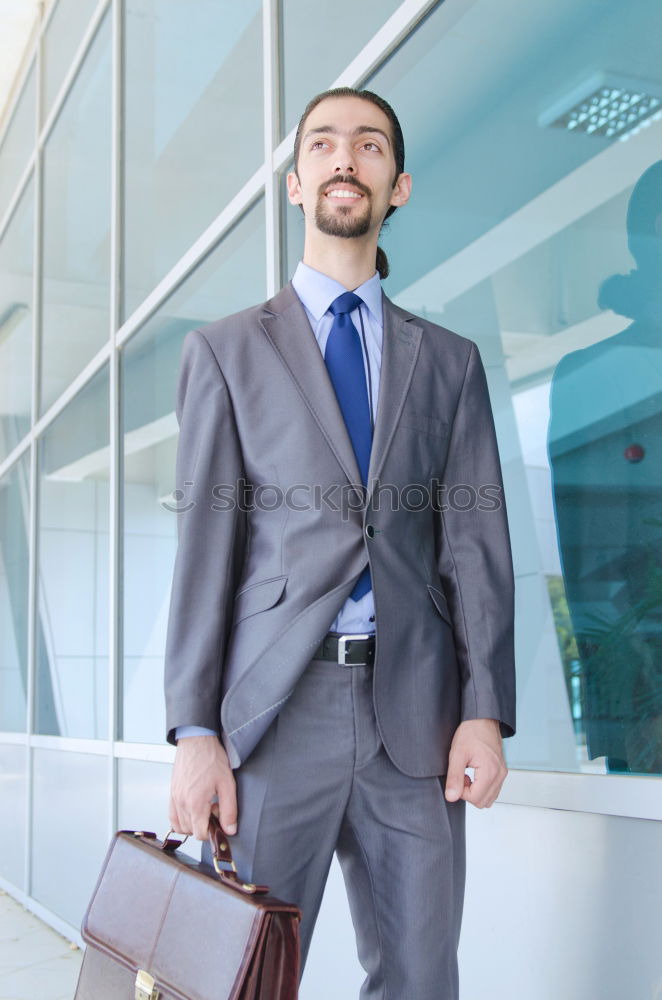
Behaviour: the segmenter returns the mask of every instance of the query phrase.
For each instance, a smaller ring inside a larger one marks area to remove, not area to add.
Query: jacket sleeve
[[[238,503],[240,480],[244,479],[242,454],[228,389],[214,353],[200,330],[190,330],[184,338],[176,396],[176,412],[179,428],[175,476],[177,505],[178,543],[172,581],[164,665],[167,741],[175,745],[177,726],[199,725],[220,734],[220,707],[222,666],[232,618],[233,599],[243,563],[246,534],[246,516],[244,505]],[[223,499],[219,500],[219,486],[223,486]]]
[[[452,613],[456,650],[461,678],[461,721],[491,717],[499,720],[502,738],[515,734],[514,575],[500,461],[485,372],[477,346],[472,343],[462,387],[452,425],[447,462],[444,470],[439,519],[438,568]]]

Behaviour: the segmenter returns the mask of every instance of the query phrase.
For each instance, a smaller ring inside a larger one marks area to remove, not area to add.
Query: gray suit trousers
[[[346,885],[360,961],[367,974],[359,998],[365,1000],[459,1000],[457,957],[465,886],[465,800],[449,803],[444,798],[445,777],[413,778],[394,767],[380,740],[373,707],[372,667],[345,667],[329,661],[311,660],[292,693],[253,752],[235,771],[239,811],[238,832],[231,842],[239,873],[243,880],[269,884],[272,893],[302,907],[302,956],[304,964],[333,855],[336,851]],[[202,857],[211,860],[206,846]]]

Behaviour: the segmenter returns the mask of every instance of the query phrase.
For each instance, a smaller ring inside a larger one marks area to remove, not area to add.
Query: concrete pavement
[[[10,896],[0,889],[0,1000],[72,1000],[82,959],[82,951],[36,917]]]

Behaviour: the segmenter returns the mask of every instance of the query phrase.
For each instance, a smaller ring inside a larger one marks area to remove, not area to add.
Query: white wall
[[[497,804],[484,811],[467,805],[467,882],[460,952],[460,1000],[662,1000],[662,825],[655,821],[527,806]],[[355,957],[352,926],[339,867],[334,862],[300,992],[300,1000],[350,1000],[357,997],[363,973]]]

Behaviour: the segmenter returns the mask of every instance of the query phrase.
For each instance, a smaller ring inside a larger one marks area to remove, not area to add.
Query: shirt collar
[[[335,299],[347,290],[340,282],[300,261],[292,278],[292,283],[299,298],[317,323]],[[382,291],[379,273],[375,270],[374,275],[353,291],[365,302],[371,314],[380,326],[382,325]]]

